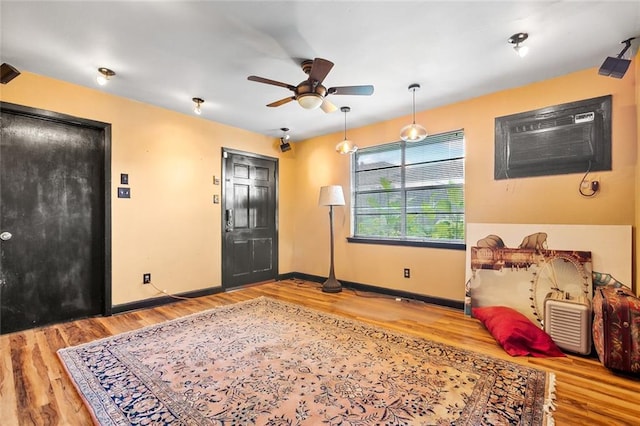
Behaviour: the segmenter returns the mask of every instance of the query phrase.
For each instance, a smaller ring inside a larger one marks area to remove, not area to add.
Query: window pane
[[[421,214],[409,214],[407,217],[407,237],[418,238],[432,240],[443,240],[450,242],[464,240],[464,214]]]
[[[461,132],[453,132],[450,137],[443,135],[437,135],[431,138],[428,138],[421,142],[408,144],[406,148],[406,164],[411,164],[427,162],[432,162],[455,158],[460,158],[464,157],[464,143]]]
[[[356,195],[355,206],[355,211],[356,215],[367,214],[402,214],[401,192],[373,192],[371,193],[361,193]]]
[[[373,237],[392,238],[401,236],[401,217],[400,213],[395,215],[356,215],[356,235],[363,237]]]
[[[354,156],[352,207],[354,222],[354,233],[356,237],[451,243],[464,243],[464,136],[462,130],[443,134],[430,136],[422,142],[414,143],[398,142],[359,150]]]
[[[355,183],[357,188],[361,191],[388,189],[397,189],[401,187],[401,171],[400,167],[392,167],[394,168],[376,169],[356,172],[355,177]]]
[[[423,163],[406,166],[405,187],[416,187],[431,186],[451,184],[462,184],[464,181],[464,163],[463,159],[455,159],[457,160],[444,161],[432,163]]]
[[[392,143],[357,151],[355,155],[355,170],[358,171],[384,168],[401,165],[401,143]]]

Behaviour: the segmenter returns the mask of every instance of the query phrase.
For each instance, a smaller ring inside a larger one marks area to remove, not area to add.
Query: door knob
[[[12,234],[9,232],[5,231],[5,232],[0,233],[0,240],[6,241],[11,239],[12,238]]]

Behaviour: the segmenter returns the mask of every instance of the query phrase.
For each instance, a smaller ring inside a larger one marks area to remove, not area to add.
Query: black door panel
[[[223,197],[225,214],[223,218],[223,287],[227,288],[277,278],[277,242],[276,219],[277,160],[240,153],[226,151],[226,159],[223,155],[223,164],[225,187]]]
[[[85,127],[3,109],[1,113],[0,156],[0,232],[4,231],[12,233],[11,239],[0,241],[0,332],[5,333],[103,313],[105,302],[105,130]]]

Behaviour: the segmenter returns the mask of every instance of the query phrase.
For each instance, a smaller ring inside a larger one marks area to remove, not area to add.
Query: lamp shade
[[[331,185],[329,186],[324,186],[320,188],[319,205],[322,206],[341,206],[345,205],[345,201],[343,191],[341,186],[337,185]]]

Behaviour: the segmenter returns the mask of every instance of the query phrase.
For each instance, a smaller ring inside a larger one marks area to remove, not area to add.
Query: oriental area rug
[[[338,316],[263,297],[222,307],[81,345],[59,350],[58,355],[97,424],[107,425],[152,424],[202,425],[504,425],[551,425],[553,376],[538,370]]]

